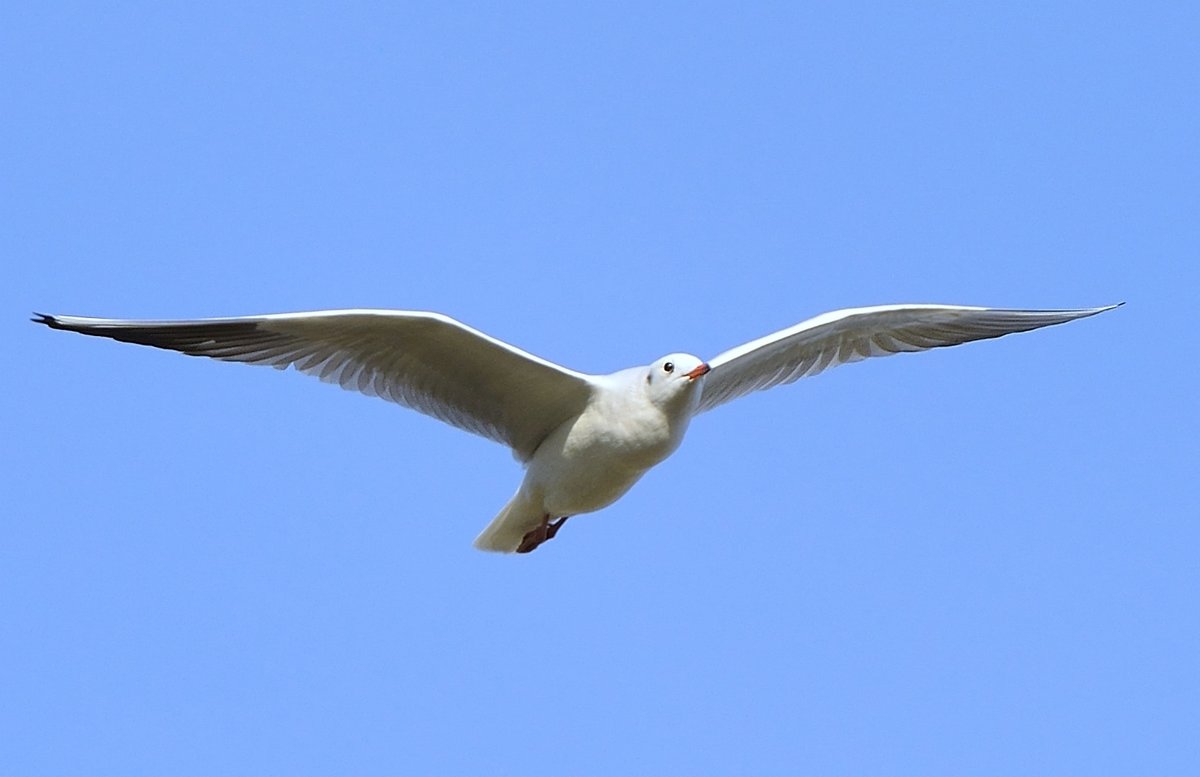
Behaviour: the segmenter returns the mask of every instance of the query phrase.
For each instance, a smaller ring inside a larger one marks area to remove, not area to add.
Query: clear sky
[[[0,520],[0,773],[11,775],[703,774],[928,775],[1195,774],[1200,757],[1200,524],[1196,330],[1200,247],[1200,17],[1193,3],[682,4],[216,3],[7,3],[0,24],[3,180],[3,516]],[[346,307],[436,309],[571,368],[604,373],[681,349],[706,356],[836,307],[901,302],[1076,308],[1127,301],[1125,308],[1067,326],[925,354],[869,361],[729,404],[696,420],[682,449],[612,508],[571,522],[553,542],[525,557],[479,554],[469,543],[514,492],[522,472],[505,449],[411,412],[306,378],[49,331],[26,322],[30,311],[122,317],[199,317]]]

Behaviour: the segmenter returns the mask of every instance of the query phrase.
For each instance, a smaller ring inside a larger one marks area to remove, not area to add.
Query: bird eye
[[[675,365],[671,362],[666,362],[663,367],[664,371],[667,373],[672,373],[675,367]]]

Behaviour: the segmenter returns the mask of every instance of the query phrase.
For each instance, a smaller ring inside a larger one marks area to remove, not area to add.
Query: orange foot
[[[516,551],[518,553],[526,553],[530,552],[545,542],[555,537],[558,531],[570,516],[563,516],[552,522],[550,515],[545,515],[538,526],[526,533]]]

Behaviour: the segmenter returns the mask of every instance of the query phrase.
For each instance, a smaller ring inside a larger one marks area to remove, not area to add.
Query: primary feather
[[[1108,311],[1117,305],[1086,309],[1058,310],[1027,310],[938,305],[889,305],[838,310],[824,314],[721,353],[709,362],[712,369],[706,378],[698,412],[705,411],[743,395],[818,374],[828,368],[869,358],[955,345],[1058,324]]]
[[[521,461],[527,460],[546,436],[565,420],[582,412],[592,393],[592,378],[546,361],[441,314],[420,311],[338,310],[330,311],[174,321],[130,320],[41,315],[33,320],[54,328],[218,359],[297,370],[342,387],[389,400],[511,447]]]

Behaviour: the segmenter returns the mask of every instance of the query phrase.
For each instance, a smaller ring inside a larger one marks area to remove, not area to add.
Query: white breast
[[[557,516],[597,511],[620,498],[648,470],[671,454],[682,440],[690,413],[681,419],[671,419],[662,409],[622,394],[615,394],[597,399],[585,413],[560,427],[539,447],[530,463],[523,487],[532,495],[540,495],[547,513]]]

